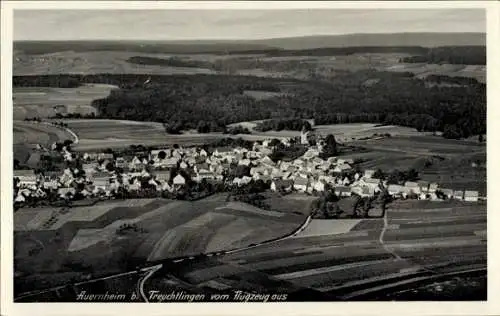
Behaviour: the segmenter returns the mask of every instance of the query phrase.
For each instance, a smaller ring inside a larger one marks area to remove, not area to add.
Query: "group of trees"
[[[307,120],[301,119],[272,119],[270,120],[266,120],[257,124],[255,130],[263,132],[271,130],[278,131],[284,130],[301,131],[304,127],[307,132],[308,131],[312,130],[312,126]]]
[[[161,58],[142,56],[132,56],[125,61],[136,64],[147,65],[151,65],[173,67],[177,67],[200,68],[207,68],[209,69],[213,67],[212,63],[197,60],[193,60],[183,59],[175,56],[168,58]]]
[[[42,119],[39,117],[33,117],[31,118],[25,117],[24,120],[25,121],[41,122],[42,122]]]
[[[280,142],[277,146],[274,147],[273,151],[269,157],[275,162],[277,162],[281,160],[286,161],[291,161],[300,157],[307,151],[307,147],[301,144],[293,143],[289,146],[286,146]]]
[[[225,126],[236,122],[256,120],[270,120],[276,117],[291,118],[284,121],[266,121],[257,129],[292,129],[301,128],[300,119],[314,118],[317,124],[327,124],[367,122],[408,126],[424,131],[442,131],[445,137],[458,138],[486,133],[486,84],[471,82],[460,86],[426,85],[426,79],[419,79],[410,74],[364,70],[338,75],[327,82],[220,75],[214,76],[207,75],[151,76],[151,83],[144,87],[143,83],[148,77],[139,75],[111,75],[107,74],[83,76],[73,75],[14,77],[14,86],[45,85],[61,85],[61,81],[76,80],[82,83],[93,82],[116,84],[120,86],[121,90],[112,90],[109,97],[92,102],[102,118],[154,121],[166,123],[166,132],[175,133],[189,129],[204,131],[224,130]],[[256,99],[242,93],[247,89],[258,89],[262,86],[271,86],[283,93],[267,99]],[[378,79],[375,84],[365,85],[366,80]]]
[[[456,64],[479,65],[486,65],[486,46],[448,46],[446,47],[440,47],[430,48],[423,54],[403,58],[399,61],[407,63],[421,63],[444,64]]]

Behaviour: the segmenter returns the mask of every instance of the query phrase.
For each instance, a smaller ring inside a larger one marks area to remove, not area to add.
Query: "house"
[[[22,193],[20,192],[19,192],[14,200],[14,202],[20,203],[24,203],[26,200],[26,199]]]
[[[447,199],[452,199],[454,196],[454,191],[451,189],[447,189],[444,188],[440,189],[440,190]]]
[[[73,196],[75,193],[75,189],[73,188],[59,188],[57,192],[57,193],[61,198],[65,198]]]
[[[97,172],[98,166],[99,166],[97,162],[90,162],[92,163],[88,163],[82,164],[82,170],[86,173],[84,174],[89,175],[93,173]]]
[[[340,197],[346,197],[351,196],[352,193],[350,187],[344,186],[339,186],[334,188],[334,194],[335,194]]]
[[[364,176],[364,177],[368,178],[372,178],[375,173],[375,170],[367,169],[366,171],[365,169]]]
[[[375,192],[379,191],[379,187],[381,182],[380,179],[370,178],[362,178],[359,182],[363,185],[365,185],[369,187],[375,191]]]
[[[251,162],[250,159],[243,159],[238,161],[238,165],[242,165],[249,166]]]
[[[464,191],[459,190],[455,190],[454,193],[454,199],[461,200],[465,199],[464,198]]]
[[[241,179],[241,183],[243,184],[247,184],[251,182],[252,180],[252,178],[247,176],[243,176]]]
[[[393,184],[389,184],[387,188],[388,193],[393,196],[400,195],[404,192],[405,192],[405,188],[401,185]]]
[[[170,186],[166,181],[164,184],[163,182],[162,188],[161,186],[162,191],[173,192],[173,190],[172,186]]]
[[[346,164],[340,164],[336,166],[335,167],[333,170],[334,173],[342,173],[350,171],[352,169],[351,166],[350,166]]]
[[[134,170],[139,170],[143,168],[144,166],[141,160],[136,156],[135,155],[129,164],[129,169]]]
[[[430,193],[434,193],[438,190],[439,186],[437,183],[431,183],[429,186],[428,192]]]
[[[36,185],[37,181],[37,177],[34,171],[35,170],[30,169],[28,170],[14,170],[14,178],[18,178],[19,180],[19,185],[22,186]]]
[[[208,171],[204,171],[200,172],[194,177],[197,182],[201,182],[204,179],[215,179],[216,175],[212,172]]]
[[[182,161],[181,162],[179,166],[181,169],[185,169],[189,167],[188,166],[186,162]]]
[[[419,181],[417,182],[420,189],[421,194],[422,193],[426,193],[429,192],[429,183],[426,181]]]
[[[70,169],[65,169],[59,179],[59,182],[66,186],[68,186],[72,183],[74,179],[73,174]]]
[[[235,177],[232,182],[233,185],[241,186],[242,184],[242,179],[238,177]]]
[[[93,185],[98,189],[107,190],[111,187],[110,178],[108,175],[100,175],[95,177],[92,180]]]
[[[291,164],[288,162],[286,162],[282,161],[279,166],[280,170],[285,171],[286,171],[290,168]]]
[[[164,160],[164,165],[169,168],[176,167],[179,160],[180,159],[176,157],[172,157]]]
[[[127,167],[127,164],[124,158],[122,157],[118,157],[115,162],[115,166],[118,168],[122,168],[122,169]]]
[[[479,198],[479,196],[478,191],[465,191],[464,196],[464,200],[470,202],[477,202]]]
[[[114,158],[113,155],[114,154],[108,153],[99,153],[98,156],[98,160],[112,160]]]
[[[358,195],[362,197],[368,197],[373,196],[375,192],[374,189],[366,185],[356,185],[351,187],[351,192]]]
[[[313,190],[319,192],[324,192],[325,190],[325,182],[321,181],[315,181],[312,187],[313,187]]]
[[[174,177],[173,182],[174,185],[177,186],[182,186],[186,184],[186,180],[182,175],[178,174],[178,175]]]
[[[168,182],[170,179],[170,171],[158,171],[153,174],[156,179],[157,180],[163,183],[166,182]]]
[[[270,157],[266,155],[262,158],[261,158],[260,162],[265,165],[271,166],[275,166],[275,164]]]
[[[289,180],[284,180],[274,179],[276,180],[272,181],[270,189],[273,191],[278,192],[276,191],[285,192],[289,192],[292,190],[293,186],[293,181]]]
[[[208,163],[199,163],[194,166],[194,171],[197,173],[202,172],[206,172],[210,171],[210,167]]]
[[[305,192],[307,189],[309,182],[307,178],[301,177],[297,177],[296,179],[295,177],[293,188],[298,191],[303,192]]]
[[[413,182],[407,181],[404,186],[411,192],[415,193],[416,194],[420,194],[421,192],[419,184],[417,182]]]

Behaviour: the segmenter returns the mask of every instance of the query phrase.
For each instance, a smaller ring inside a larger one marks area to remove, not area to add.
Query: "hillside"
[[[149,53],[212,53],[273,51],[283,49],[288,50],[309,49],[331,47],[376,46],[419,46],[426,47],[449,46],[486,46],[486,33],[395,33],[393,34],[357,34],[333,35],[280,38],[247,41],[239,40],[167,41],[42,41],[18,41],[14,43],[14,50],[23,52],[27,54],[42,54],[72,50],[77,52],[88,51],[129,51]]]
[[[335,35],[313,36],[286,38],[280,38],[252,41],[251,44],[257,44],[280,48],[288,50],[309,49],[324,47],[342,47],[365,46],[421,46],[426,47],[449,46],[482,46],[486,45],[486,33],[394,33],[392,34],[357,34]]]

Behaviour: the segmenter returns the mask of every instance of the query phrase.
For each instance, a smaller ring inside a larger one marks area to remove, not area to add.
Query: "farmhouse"
[[[470,202],[477,202],[479,197],[478,191],[465,191],[464,196],[464,200]]]

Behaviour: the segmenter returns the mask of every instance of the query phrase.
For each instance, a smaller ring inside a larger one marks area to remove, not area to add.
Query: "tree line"
[[[403,58],[399,61],[406,63],[421,63],[444,64],[455,64],[478,65],[486,65],[486,46],[447,46],[445,47],[441,47],[429,48],[425,53]]]

